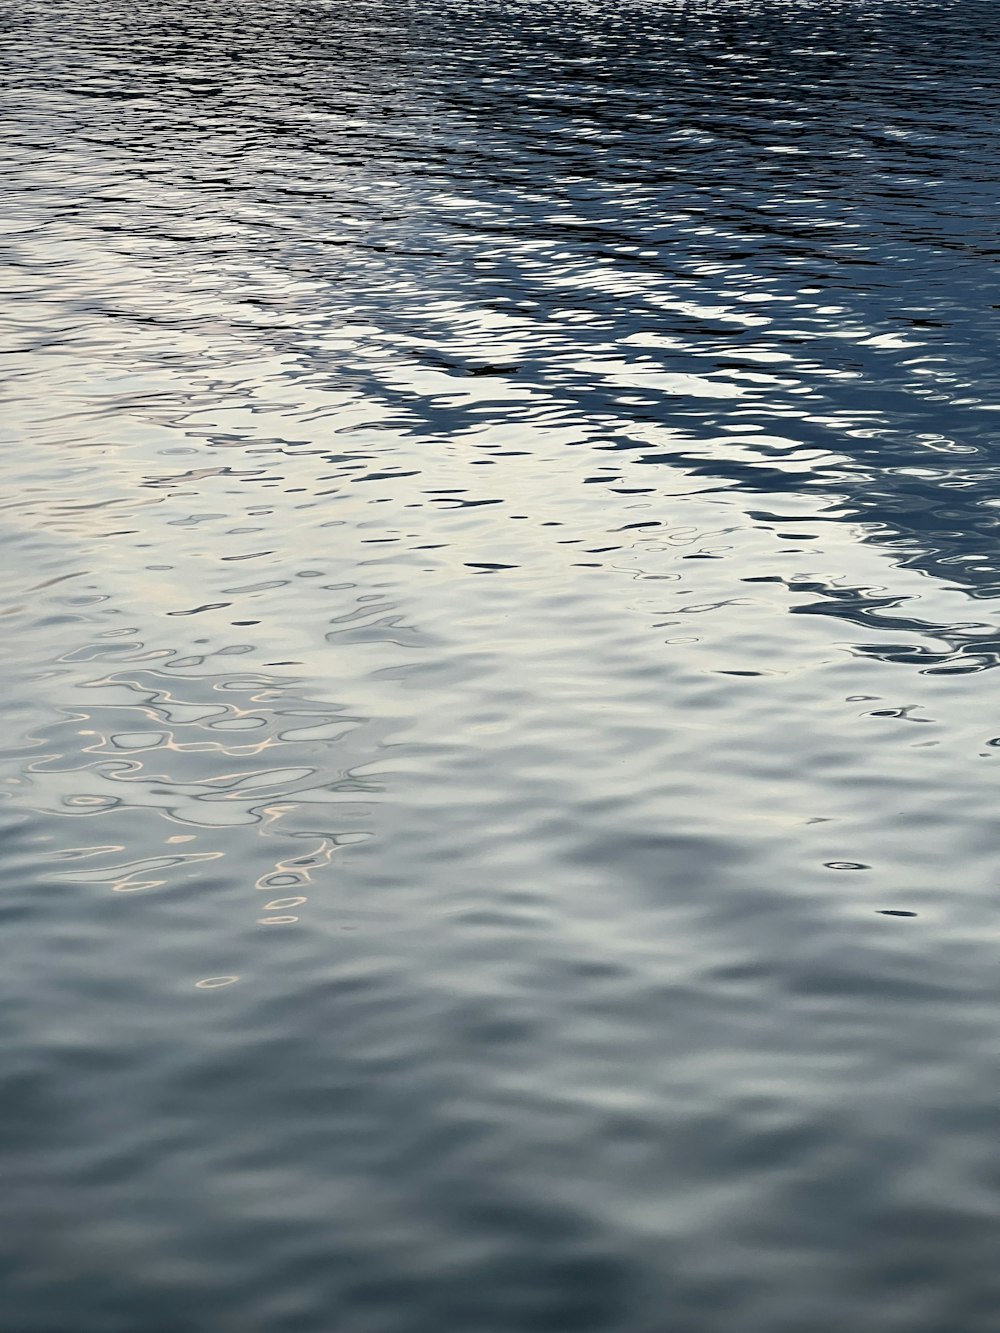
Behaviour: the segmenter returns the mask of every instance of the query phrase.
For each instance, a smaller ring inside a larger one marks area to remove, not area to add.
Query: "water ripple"
[[[1000,472],[996,286],[1000,21],[986,0],[628,0],[621,4],[258,5],[26,3],[2,18],[0,75],[5,103],[0,531],[6,640],[0,785],[8,953],[2,988],[3,1286],[16,1333],[283,1333],[459,1331],[991,1333],[996,1321],[994,766],[999,749],[991,670],[1000,663]]]

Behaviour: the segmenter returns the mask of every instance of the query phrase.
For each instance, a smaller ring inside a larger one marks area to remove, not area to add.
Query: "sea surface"
[[[995,1333],[1000,1317],[1000,346],[1000,7],[993,0],[251,1],[28,0],[4,6],[2,28],[3,445],[0,454],[0,914],[0,1300],[4,1333]]]

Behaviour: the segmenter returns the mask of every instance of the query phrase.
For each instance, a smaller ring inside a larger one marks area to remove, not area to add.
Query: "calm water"
[[[1000,12],[992,0],[716,0],[634,3],[104,3],[33,0],[6,8],[3,48],[4,440],[0,478],[4,621],[0,1121],[3,1327],[22,1333],[993,1333],[1000,1304],[1000,912],[995,821],[1000,731],[1000,360],[997,349]]]

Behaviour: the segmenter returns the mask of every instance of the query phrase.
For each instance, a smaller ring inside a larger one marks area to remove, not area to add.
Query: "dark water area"
[[[994,1333],[1000,1316],[1000,910],[995,809],[1000,748],[1000,283],[1000,7],[980,0],[682,0],[660,3],[73,4],[32,0],[3,10],[1,552],[2,556],[0,1107],[0,1305],[10,1333]]]

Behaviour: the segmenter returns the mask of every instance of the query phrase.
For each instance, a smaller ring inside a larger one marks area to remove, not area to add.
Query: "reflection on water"
[[[1,773],[6,956],[2,986],[3,1288],[15,1333],[440,1333],[444,1331],[987,1333],[996,1323],[996,949],[993,769],[1000,747],[991,668],[1000,664],[1000,477],[996,283],[1000,18],[981,0],[500,5],[68,5],[10,8],[3,24],[4,444],[0,509],[6,642]]]

